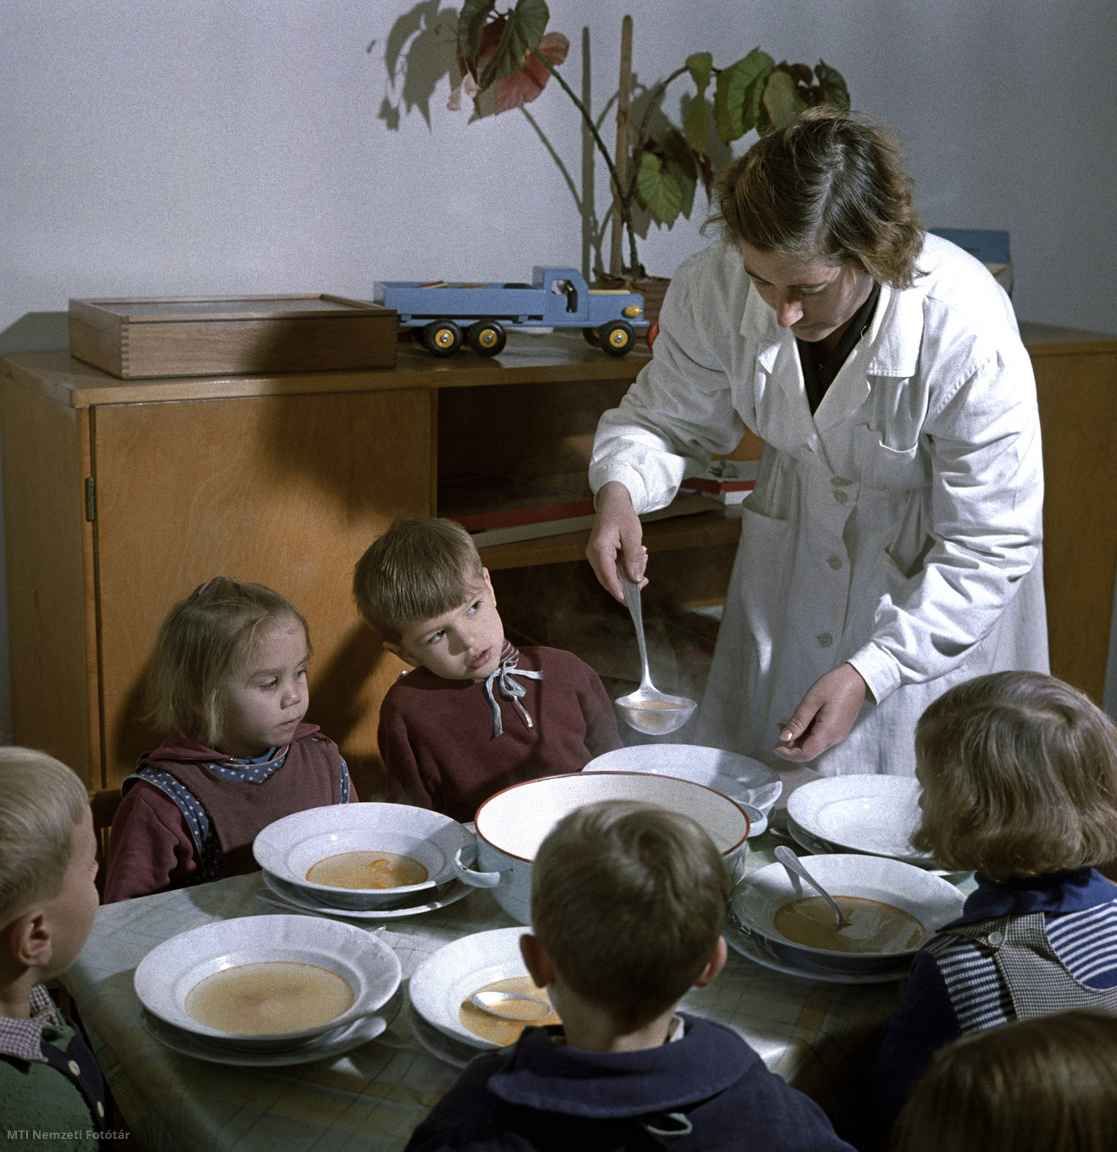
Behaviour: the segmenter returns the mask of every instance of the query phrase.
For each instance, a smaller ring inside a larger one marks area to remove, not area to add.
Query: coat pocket
[[[854,462],[860,473],[860,482],[869,487],[885,490],[904,491],[926,487],[931,480],[931,464],[929,452],[918,436],[910,445],[902,443],[886,443],[887,436],[866,423],[856,425],[853,440]]]

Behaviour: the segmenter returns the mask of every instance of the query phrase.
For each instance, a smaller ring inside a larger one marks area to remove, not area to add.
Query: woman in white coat
[[[1007,296],[977,260],[921,229],[895,148],[882,128],[828,109],[812,109],[789,127],[762,139],[729,169],[718,186],[720,240],[679,267],[665,300],[653,357],[618,407],[600,419],[590,471],[599,511],[587,554],[604,586],[621,600],[617,563],[639,582],[646,562],[637,515],[669,504],[684,477],[703,472],[712,454],[729,454],[747,426],[766,442],[755,490],[744,504],[741,539],[699,724],[698,740],[774,763],[809,761],[821,773],[914,773],[913,726],[924,708],[954,682],[999,669],[1048,669],[1041,563],[1042,463],[1034,378]]]

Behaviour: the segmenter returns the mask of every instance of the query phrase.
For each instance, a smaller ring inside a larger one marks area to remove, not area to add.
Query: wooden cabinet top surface
[[[409,389],[431,389],[571,381],[631,381],[651,356],[642,344],[626,357],[616,358],[590,347],[578,331],[541,336],[509,331],[507,346],[499,357],[487,359],[465,352],[442,360],[409,343],[400,343],[398,361],[394,368],[336,372],[302,372],[285,374],[121,380],[60,352],[19,353],[10,355],[0,361],[10,379],[45,392],[56,402],[75,409],[107,404],[259,396]]]
[[[651,356],[642,343],[628,356],[616,359],[588,346],[578,331],[535,335],[512,331],[502,356],[488,360],[465,352],[442,360],[409,343],[401,343],[397,365],[393,368],[338,372],[303,372],[282,374],[121,380],[60,352],[15,353],[0,359],[5,376],[41,391],[63,406],[81,409],[101,404],[404,389],[430,389],[552,382],[633,380]],[[1021,334],[1032,356],[1117,352],[1117,336],[1022,321]]]

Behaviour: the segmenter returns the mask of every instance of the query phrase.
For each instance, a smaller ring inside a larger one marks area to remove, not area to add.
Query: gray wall
[[[5,0],[0,9],[0,352],[64,346],[67,297],[322,292],[367,296],[376,278],[525,278],[535,262],[584,264],[587,254],[576,196],[585,196],[583,142],[573,107],[553,84],[525,115],[517,112],[469,123],[468,111],[448,112],[445,76],[428,93],[419,67],[392,83],[387,67],[408,14],[434,59],[447,59],[450,25],[440,25],[437,0],[412,6],[405,0]],[[1114,199],[1117,108],[1112,92],[1117,7],[1109,0],[934,0],[801,0],[795,5],[551,0],[551,25],[573,43],[563,73],[600,108],[616,83],[620,17],[634,15],[637,78],[652,83],[697,50],[713,49],[717,65],[729,64],[758,43],[778,58],[815,62],[820,55],[846,75],[857,108],[881,115],[900,130],[925,221],[930,225],[1010,230],[1021,319],[1117,332],[1117,210]],[[649,272],[665,275],[700,244],[701,195],[693,221],[648,236],[641,253]],[[597,166],[596,205],[605,211],[605,175]]]

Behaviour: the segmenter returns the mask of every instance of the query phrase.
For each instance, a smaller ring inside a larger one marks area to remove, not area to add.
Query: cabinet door
[[[1044,573],[1052,673],[1088,693],[1100,705],[1104,699],[1117,559],[1117,422],[1117,349],[1111,344],[1050,344],[1030,349],[1035,372],[1043,442],[1045,486],[1044,529]]]
[[[380,786],[382,771],[375,743],[379,701],[402,666],[358,618],[351,592],[352,567],[368,544],[398,516],[433,513],[432,396],[423,390],[209,399],[97,406],[91,423],[97,503],[95,533],[99,638],[98,670],[107,783],[118,783],[161,735],[142,724],[142,673],[160,623],[171,606],[215,574],[264,584],[290,599],[307,617],[313,648],[308,718],[341,746],[364,798]]]

